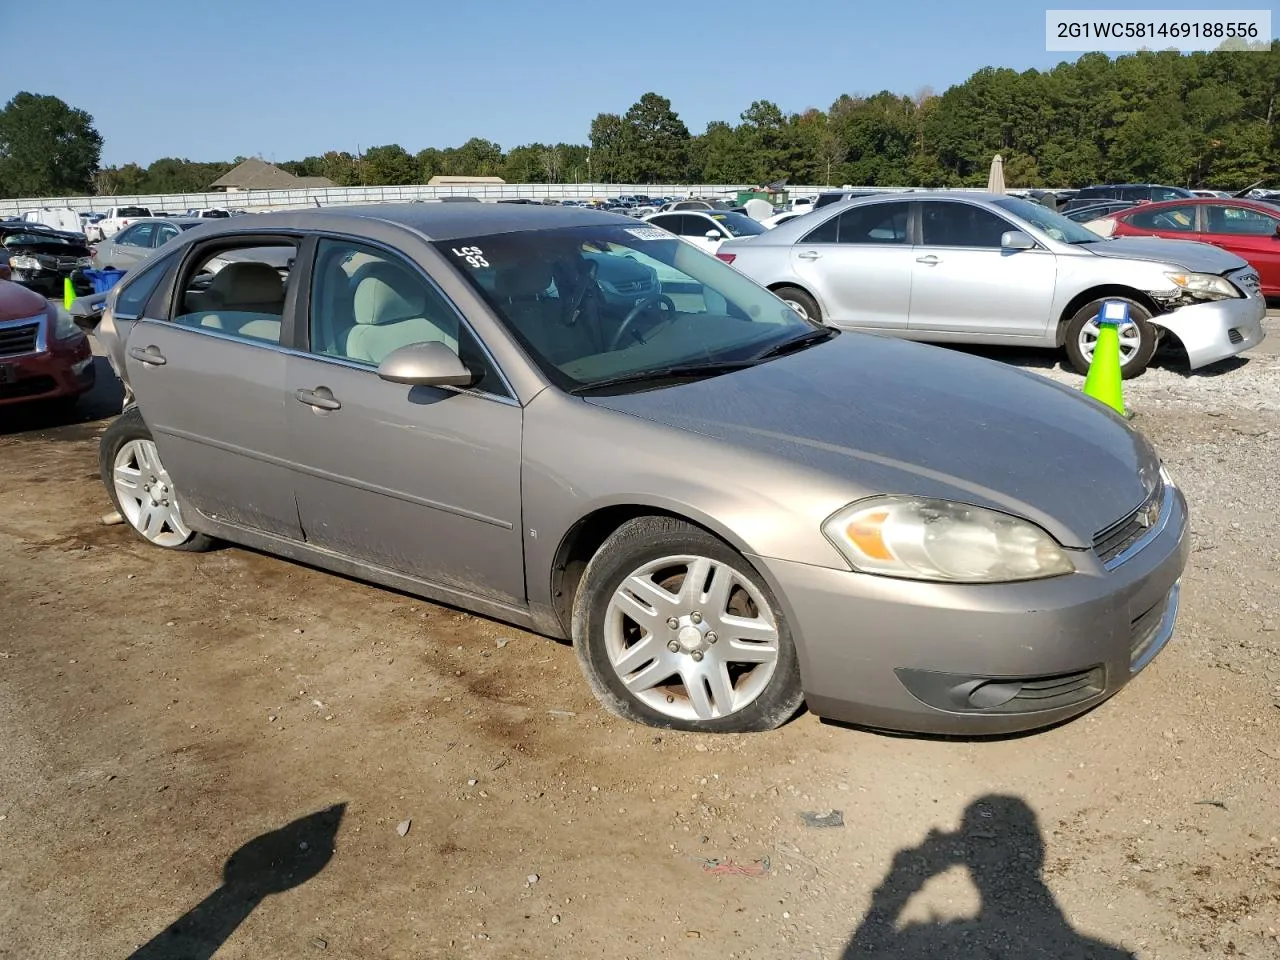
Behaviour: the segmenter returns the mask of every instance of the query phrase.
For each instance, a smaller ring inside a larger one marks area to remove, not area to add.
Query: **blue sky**
[[[148,162],[165,155],[216,161],[249,154],[280,162],[333,148],[352,150],[395,141],[409,150],[456,145],[477,134],[509,147],[532,141],[586,142],[590,121],[599,111],[622,112],[648,89],[668,97],[693,133],[715,118],[733,121],[755,99],[772,99],[788,112],[827,106],[841,93],[914,92],[927,85],[940,92],[985,65],[1042,69],[1071,56],[1044,51],[1045,4],[1000,0],[968,4],[922,0],[866,3],[849,0],[648,0],[641,2],[539,0],[344,0],[120,0],[115,5],[68,0],[3,0],[0,18],[5,50],[39,52],[6,58],[0,78],[0,103],[21,90],[54,95],[91,113],[104,140],[103,163]],[[84,68],[94,59],[107,65],[95,72]]]

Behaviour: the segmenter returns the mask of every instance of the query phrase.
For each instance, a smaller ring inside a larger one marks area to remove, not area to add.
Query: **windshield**
[[[1056,213],[1041,205],[1021,198],[1007,197],[994,201],[996,206],[1030,223],[1053,239],[1062,242],[1074,244],[1097,242],[1103,238],[1068,218]]]
[[[709,214],[711,218],[724,228],[734,237],[752,236],[765,233],[768,229],[764,225],[748,216],[734,212],[718,212]]]
[[[201,225],[202,224],[196,223],[179,223],[175,225],[177,225],[181,230],[185,231]]]
[[[569,392],[632,375],[676,367],[748,362],[767,351],[820,329],[733,268],[655,226],[602,225],[509,233],[437,242],[436,247],[480,293],[552,383]]]
[[[122,218],[129,218],[150,217],[151,213],[148,209],[140,207],[122,207],[117,209],[117,217]]]
[[[40,233],[30,232],[32,233],[15,233],[4,238],[3,242],[4,246],[13,246],[39,244],[46,245],[72,245],[71,240],[53,234],[40,232]]]

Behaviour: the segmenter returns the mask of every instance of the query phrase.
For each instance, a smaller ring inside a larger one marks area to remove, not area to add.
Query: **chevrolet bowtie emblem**
[[[1159,520],[1159,505],[1156,503],[1151,503],[1141,510],[1138,514],[1136,519],[1141,526],[1145,528],[1150,528]]]

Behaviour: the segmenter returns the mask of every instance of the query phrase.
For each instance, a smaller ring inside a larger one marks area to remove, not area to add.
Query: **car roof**
[[[1272,205],[1262,201],[1245,198],[1229,197],[1208,197],[1194,196],[1145,203],[1137,205],[1132,210],[1140,210],[1178,206],[1185,206],[1216,205],[1230,204],[1253,208],[1268,212]]]
[[[324,207],[260,214],[253,216],[251,227],[255,233],[273,228],[330,230],[341,227],[344,220],[354,229],[361,220],[373,220],[399,225],[424,235],[429,240],[450,240],[474,236],[591,225],[636,224],[634,218],[579,207],[549,206],[538,204],[460,203],[390,203],[369,205]],[[242,232],[250,227],[240,219],[201,220],[210,228],[203,236]]]

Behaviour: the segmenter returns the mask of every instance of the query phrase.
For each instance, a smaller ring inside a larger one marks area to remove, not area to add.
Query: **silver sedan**
[[[766,730],[787,721],[803,703],[822,716],[911,732],[990,733],[1035,728],[1079,714],[1120,690],[1172,636],[1187,549],[1185,501],[1148,442],[1108,409],[1070,390],[974,356],[815,325],[735,270],[664,230],[632,219],[574,208],[487,204],[405,204],[278,213],[222,222],[171,241],[111,292],[97,335],[129,388],[129,404],[100,441],[102,479],[117,509],[137,535],[160,548],[199,551],[219,538],[434,599],[572,641],[589,686],[609,710],[658,727],[712,731]]]
[[[1120,329],[1123,376],[1137,376],[1149,363],[1163,334],[1172,334],[1184,348],[1193,369],[1243,352],[1261,342],[1266,307],[1256,270],[1238,256],[1205,244],[1145,238],[1106,239],[1028,199],[985,194],[941,192],[886,195],[837,203],[751,239],[724,241],[716,255],[767,287],[804,315],[836,326],[926,341],[1063,348],[1078,371],[1087,373],[1098,331],[1096,320],[1103,299],[1127,300],[1131,320]]]
[[[171,218],[150,218],[138,220],[109,238],[102,240],[96,244],[92,258],[93,264],[98,269],[113,268],[127,271],[151,255],[153,251],[188,230],[207,224],[209,220],[192,217],[175,217]]]

